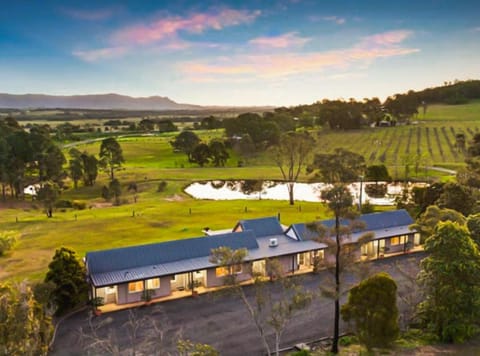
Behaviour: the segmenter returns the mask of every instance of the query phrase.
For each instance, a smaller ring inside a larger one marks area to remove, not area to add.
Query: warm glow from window
[[[229,274],[229,268],[227,267],[217,267],[216,270],[216,277],[221,277],[225,276]],[[232,265],[232,270],[234,274],[238,274],[242,273],[242,264]]]
[[[143,281],[138,281],[136,282],[130,282],[128,285],[128,289],[129,293],[132,293],[139,292],[143,291]]]
[[[146,281],[147,283],[147,289],[156,289],[160,288],[160,279],[158,278],[153,278],[155,279],[150,279]]]
[[[393,247],[393,245],[397,245],[400,244],[400,238],[398,237],[393,237],[390,239],[390,243]]]
[[[217,267],[216,270],[216,277],[222,277],[228,275],[228,269],[225,267]]]

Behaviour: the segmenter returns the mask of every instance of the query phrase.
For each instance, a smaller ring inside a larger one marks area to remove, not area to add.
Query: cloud
[[[81,9],[66,8],[62,8],[61,11],[68,16],[79,20],[94,21],[98,21],[107,19],[111,17],[120,10],[118,7],[110,7],[112,8],[96,9],[91,9],[87,10]]]
[[[319,72],[329,68],[348,68],[355,64],[367,64],[376,59],[412,54],[419,51],[419,49],[399,46],[401,42],[411,35],[412,31],[392,31],[362,38],[357,44],[349,48],[321,52],[260,55],[256,54],[235,56],[228,59],[223,58],[212,61],[196,62],[185,62],[179,65],[182,72],[196,78],[216,78],[221,80],[223,76],[250,75],[271,78],[307,73]]]
[[[250,23],[262,13],[258,10],[254,11],[238,10],[225,8],[218,11],[210,13],[196,13],[185,17],[175,16],[166,17],[145,25],[138,25],[129,27],[116,31],[112,36],[113,42],[131,45],[143,45],[159,41],[177,36],[182,31],[190,33],[201,33],[208,29],[220,30],[226,27],[238,25],[244,23]]]
[[[73,55],[79,58],[84,61],[89,62],[94,62],[99,60],[108,59],[119,57],[125,54],[128,49],[124,47],[108,47],[110,48],[105,48],[90,50],[79,50],[72,52]]]
[[[300,47],[312,39],[309,38],[299,37],[296,32],[290,32],[285,34],[277,36],[269,37],[258,37],[249,41],[249,43],[255,46],[262,48],[281,48]]]
[[[346,23],[347,22],[346,18],[337,16],[325,16],[313,15],[309,15],[308,18],[311,22],[319,22],[323,21],[332,22],[338,25],[342,25]]]
[[[475,32],[480,32],[480,26],[478,27],[476,27],[472,28],[472,31]]]
[[[395,45],[402,42],[413,34],[413,32],[408,30],[394,30],[396,31],[391,31],[366,37],[361,41],[360,46],[367,47],[386,46]]]

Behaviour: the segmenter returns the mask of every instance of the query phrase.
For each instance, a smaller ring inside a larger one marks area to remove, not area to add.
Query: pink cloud
[[[208,29],[220,30],[225,27],[237,25],[250,22],[260,15],[260,11],[249,11],[229,9],[227,8],[214,13],[198,13],[185,17],[176,16],[163,18],[146,25],[138,25],[122,29],[113,34],[112,38],[116,43],[139,44],[146,44],[162,40],[166,38],[175,36],[181,31],[193,33],[200,33]]]
[[[346,18],[337,16],[325,16],[313,15],[309,15],[307,18],[312,22],[319,22],[323,21],[332,22],[338,25],[342,25],[346,23],[347,22]]]
[[[370,36],[365,37],[360,44],[362,46],[388,46],[397,44],[402,42],[413,34],[413,32],[408,30],[396,30]]]
[[[100,9],[94,9],[86,10],[80,9],[64,8],[60,11],[73,18],[81,20],[93,21],[97,21],[106,19],[112,17],[115,13],[119,11],[119,8],[115,7],[110,8]]]
[[[199,78],[213,78],[228,75],[234,76],[247,74],[264,77],[280,77],[305,73],[318,72],[330,68],[347,68],[356,63],[369,63],[376,59],[410,54],[420,51],[417,49],[398,46],[398,44],[410,35],[411,31],[394,31],[367,37],[361,40],[357,45],[345,49],[322,52],[260,55],[255,54],[232,57],[228,62],[224,59],[206,63],[190,62],[181,64],[180,68],[185,74]]]
[[[279,36],[267,37],[260,37],[250,40],[249,43],[258,47],[265,48],[278,48],[301,47],[311,39],[309,38],[299,37],[296,32],[290,32]]]
[[[108,48],[103,48],[99,49],[89,50],[82,51],[82,50],[75,51],[71,54],[87,62],[94,62],[99,60],[119,57],[123,55],[127,52],[127,48],[123,47],[110,47]]]

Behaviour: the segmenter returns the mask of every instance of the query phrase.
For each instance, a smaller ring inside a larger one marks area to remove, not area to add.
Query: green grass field
[[[280,213],[282,222],[286,225],[328,217],[329,213],[322,204],[298,202],[293,208],[285,201],[197,201],[183,193],[183,188],[192,181],[215,179],[281,179],[281,173],[266,154],[246,160],[246,167],[236,167],[241,158],[233,154],[225,168],[209,167],[201,168],[188,162],[185,155],[173,152],[169,142],[176,133],[157,135],[119,138],[126,161],[124,167],[117,174],[125,188],[122,198],[125,202],[119,207],[107,206],[101,197],[101,186],[107,183],[106,173],[100,173],[95,187],[81,187],[77,190],[69,189],[62,193],[62,199],[86,201],[87,209],[79,211],[55,211],[53,219],[47,219],[38,204],[9,202],[0,206],[0,223],[3,230],[17,231],[21,236],[14,250],[6,256],[0,258],[0,279],[28,279],[37,281],[42,279],[56,248],[66,246],[73,248],[82,257],[87,251],[92,250],[200,236],[203,228],[220,229],[232,227],[240,219],[276,215]],[[438,172],[425,170],[425,166],[440,166],[454,169],[463,165],[464,154],[455,147],[455,133],[464,132],[468,142],[480,128],[480,101],[465,105],[452,106],[440,105],[430,105],[424,119],[420,113],[416,124],[387,128],[370,128],[356,131],[338,132],[323,130],[313,134],[317,140],[316,152],[332,152],[337,146],[363,154],[368,164],[386,163],[393,177],[404,178],[405,162],[410,162],[410,177],[444,179],[449,177]],[[79,145],[78,149],[98,154],[100,142]],[[212,131],[197,132],[206,141],[222,135],[222,130]],[[129,182],[136,182],[139,188],[136,204],[132,193],[125,189]],[[162,180],[169,182],[166,191],[159,193],[156,188]],[[418,173],[414,169],[415,157],[420,157]],[[308,181],[308,176],[302,175],[301,180]]]

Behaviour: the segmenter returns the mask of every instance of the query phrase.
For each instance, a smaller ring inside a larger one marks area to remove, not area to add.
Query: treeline
[[[66,160],[60,148],[55,144],[50,136],[50,131],[43,126],[34,126],[30,128],[29,132],[25,131],[16,121],[10,118],[0,120],[0,181],[3,199],[6,199],[6,191],[8,187],[13,197],[17,198],[23,195],[24,187],[29,184],[34,183],[41,183],[52,182],[59,185],[65,177],[65,173],[62,167]]]

